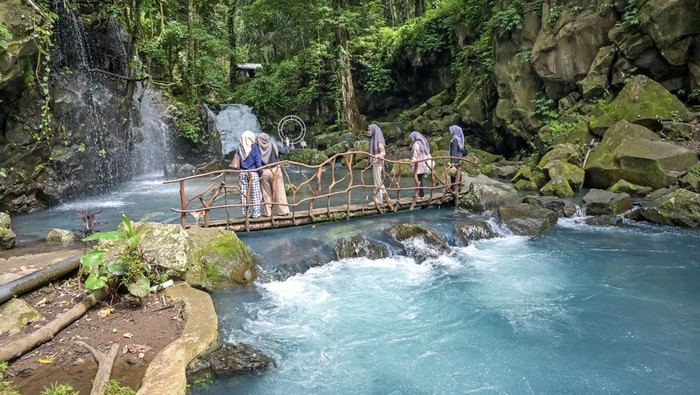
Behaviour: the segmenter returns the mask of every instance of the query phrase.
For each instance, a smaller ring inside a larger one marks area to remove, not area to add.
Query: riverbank
[[[157,294],[151,294],[140,303],[120,297],[109,297],[58,333],[53,338],[10,363],[5,376],[5,381],[11,381],[21,394],[36,394],[55,384],[65,384],[82,393],[89,393],[98,367],[89,351],[77,343],[82,341],[105,353],[114,344],[120,345],[110,377],[122,385],[137,390],[141,393],[162,393],[164,382],[173,388],[166,393],[186,393],[185,369],[188,362],[202,351],[210,347],[217,338],[217,318],[209,295],[181,283]],[[53,282],[15,299],[35,310],[39,314],[18,334],[0,333],[0,344],[7,345],[10,341],[23,337],[45,325],[80,301],[86,293],[76,276],[73,275]],[[0,276],[11,278],[40,269],[75,253],[76,249],[66,248],[49,251],[37,245],[30,247],[20,247],[0,258]]]

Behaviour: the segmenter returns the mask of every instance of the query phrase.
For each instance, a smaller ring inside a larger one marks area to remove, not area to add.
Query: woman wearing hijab
[[[418,179],[419,186],[418,191],[418,197],[424,197],[423,180],[425,174],[429,174],[431,170],[429,166],[430,150],[427,140],[419,131],[412,131],[409,136],[413,144],[412,147],[412,159],[411,161],[413,168],[416,172]]]
[[[258,170],[262,165],[262,160],[260,151],[258,146],[255,142],[255,136],[252,131],[246,130],[241,134],[241,142],[237,153],[240,157],[240,170],[247,170],[239,174],[239,184],[241,191],[241,200],[243,216],[249,215],[252,218],[258,218],[261,214],[261,209],[262,195],[259,181],[262,171]],[[250,203],[252,206],[252,214],[248,215],[249,207],[246,207],[248,193],[250,196]]]
[[[466,154],[464,139],[462,128],[456,125],[453,125],[448,128],[451,134],[451,139],[449,151],[449,154],[451,158],[451,164],[456,170],[453,175],[450,176],[451,188],[453,192],[457,191],[457,192],[461,191],[461,169],[462,159]],[[458,183],[458,177],[460,178]]]
[[[276,216],[284,216],[290,213],[283,180],[281,165],[275,165],[262,170],[262,176],[260,182],[263,202],[264,216],[270,216],[273,214]],[[270,142],[270,136],[266,133],[260,133],[257,137],[257,144],[260,150],[263,165],[270,165],[280,161],[279,154],[289,154],[289,139],[286,140],[286,148]]]
[[[385,140],[382,132],[378,125],[374,124],[369,124],[367,134],[370,138],[369,151],[369,164],[372,166],[373,178],[375,189],[374,193],[376,198],[372,202],[379,203],[383,202],[385,190],[383,183],[383,174],[385,151]]]

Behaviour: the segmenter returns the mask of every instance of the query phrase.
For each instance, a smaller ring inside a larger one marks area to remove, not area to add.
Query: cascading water
[[[83,24],[80,22],[76,3],[64,0],[52,0],[52,9],[58,16],[55,25],[55,31],[60,39],[58,41],[58,64],[80,70],[85,70],[91,67],[91,53]]]
[[[257,133],[261,130],[257,118],[253,112],[251,107],[239,104],[223,104],[219,112],[215,114],[209,109],[210,113],[209,116],[213,116],[216,121],[216,126],[219,131],[222,145],[222,152],[224,156],[237,148],[240,143],[240,137],[243,132],[247,130]]]
[[[68,191],[60,194],[71,200],[83,195],[103,192],[136,175],[163,170],[165,161],[169,160],[169,131],[167,123],[161,119],[167,107],[158,93],[149,89],[144,93],[140,88],[134,96],[131,107],[126,106],[124,80],[108,74],[126,75],[127,68],[126,37],[117,21],[113,18],[94,21],[90,17],[91,25],[84,26],[76,5],[72,1],[53,0],[54,11],[60,16],[56,26],[56,43],[53,79],[54,83],[54,115],[66,133],[65,145],[71,147],[72,157],[66,155],[63,167],[71,170],[65,172],[63,179],[56,182],[55,189]],[[102,68],[106,68],[109,73],[101,72]]]
[[[453,247],[453,252],[418,264],[407,256],[397,255],[377,260],[358,258],[327,261],[325,265],[306,265],[300,273],[258,281],[252,290],[221,291],[213,294],[224,339],[252,345],[276,360],[276,367],[260,374],[224,378],[205,389],[193,390],[197,394],[382,393],[696,393],[700,383],[700,334],[699,247],[697,230],[669,228],[636,223],[628,226],[603,228],[584,225],[583,218],[561,219],[554,231],[537,238],[514,236],[491,227],[500,237]],[[428,224],[448,239],[463,213],[431,209],[370,219],[354,219],[349,223],[329,223],[294,230],[241,234],[241,238],[261,259],[261,265],[273,268],[302,256],[312,260],[306,250],[311,243],[332,245],[334,239],[358,232],[376,239],[392,221]]]
[[[135,132],[140,132],[142,137],[136,147],[136,156],[139,160],[135,164],[135,174],[143,174],[163,171],[165,165],[169,163],[171,159],[170,154],[170,129],[168,124],[161,115],[167,113],[167,105],[163,96],[158,92],[148,89],[144,93],[140,105],[140,116],[141,124],[140,128],[136,128]]]

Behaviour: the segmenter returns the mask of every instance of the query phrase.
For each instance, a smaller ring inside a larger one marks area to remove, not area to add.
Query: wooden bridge
[[[262,167],[261,169],[279,166],[284,180],[290,213],[285,216],[262,216],[258,218],[249,218],[254,205],[250,203],[251,189],[242,190],[238,182],[239,175],[250,170],[220,170],[163,182],[167,184],[179,183],[181,208],[171,208],[180,215],[182,228],[197,225],[223,227],[235,231],[249,231],[288,227],[407,210],[443,203],[457,199],[460,192],[454,191],[450,183],[450,170],[456,178],[456,186],[461,182],[461,172],[450,168],[451,157],[434,157],[434,170],[423,178],[424,197],[420,197],[418,176],[409,160],[385,160],[382,175],[385,190],[384,201],[378,201],[374,186],[371,167],[353,169],[356,160],[368,159],[370,153],[359,151],[352,151],[335,155],[324,162],[315,166],[289,161],[283,161]],[[245,195],[247,204],[241,204],[241,195]],[[188,223],[188,214],[193,218]]]

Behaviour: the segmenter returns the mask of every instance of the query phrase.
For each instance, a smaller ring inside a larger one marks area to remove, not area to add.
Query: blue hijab
[[[456,125],[453,125],[449,127],[449,129],[452,135],[452,138],[457,140],[458,145],[460,149],[460,150],[464,151],[464,135],[461,127],[460,127]]]

